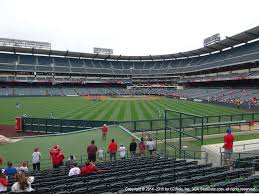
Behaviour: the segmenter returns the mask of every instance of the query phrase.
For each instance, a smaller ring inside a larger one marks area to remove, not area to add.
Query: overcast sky
[[[230,36],[259,25],[259,0],[90,0],[0,0],[0,37],[44,41],[51,42],[53,49],[86,52],[93,52],[93,47],[97,47],[110,48],[114,49],[114,54],[131,55],[139,55],[162,54],[181,52],[202,47],[203,39],[216,33],[220,33],[222,37]]]

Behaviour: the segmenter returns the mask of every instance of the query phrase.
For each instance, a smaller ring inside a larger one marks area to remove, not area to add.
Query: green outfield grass
[[[259,133],[252,133],[250,134],[242,134],[234,135],[235,139],[235,142],[240,141],[255,139],[259,138]],[[200,146],[200,142],[195,140],[196,141],[185,141],[183,142],[183,146],[188,146],[189,149],[196,150],[200,150],[201,144]],[[216,137],[218,138],[213,138],[205,139],[204,141],[204,145],[215,144],[219,143],[223,143],[223,137]]]
[[[222,127],[218,128],[215,127],[211,128],[207,129],[209,130],[205,129],[204,130],[204,136],[209,135],[219,134],[226,133],[226,127]],[[179,133],[172,130],[171,129],[171,133],[170,130],[168,130],[166,135],[167,139],[173,138],[177,138],[179,137]],[[164,139],[165,135],[165,132],[163,131],[157,131],[159,132],[154,132],[153,135],[159,139]],[[195,134],[195,130],[188,130],[190,131],[187,131],[185,132],[191,135],[194,136],[197,135]],[[240,129],[232,128],[232,132],[240,132]],[[187,137],[189,136],[184,134],[183,134],[182,137],[188,136]],[[200,131],[198,134],[199,135],[200,135]]]
[[[144,100],[118,101],[114,100],[100,101],[87,100],[82,97],[2,97],[0,100],[0,124],[15,124],[15,117],[26,114],[32,117],[49,118],[51,111],[53,113],[55,118],[72,119],[99,120],[113,120],[117,121],[134,120],[157,119],[159,118],[159,111],[161,112],[165,109],[169,109],[201,115],[209,115],[232,114],[243,113],[244,111],[236,109],[232,109],[213,105],[163,98],[160,100]],[[81,155],[86,155],[86,147],[92,139],[96,140],[97,147],[103,147],[106,151],[108,141],[104,142],[101,139],[100,130],[97,131],[92,131],[67,135],[44,137],[40,137],[26,138],[16,143],[0,146],[0,156],[7,160],[13,161],[17,166],[18,164],[14,161],[27,161],[31,159],[32,151],[34,147],[40,147],[44,161],[50,162],[49,157],[49,149],[55,144],[60,144],[67,158],[70,154]],[[131,138],[130,135],[117,127],[112,127],[110,130],[108,139],[115,138],[119,144],[124,144],[128,146]],[[191,144],[187,147],[192,148],[199,149],[195,142],[191,142]],[[211,143],[221,142],[223,138],[216,138],[217,140],[211,140]],[[17,110],[16,106],[16,102],[21,103],[21,107]],[[218,133],[217,130],[208,132],[208,134]],[[252,138],[253,136],[247,136],[247,138]],[[224,133],[221,129],[219,133]],[[206,139],[204,144],[208,143]],[[161,132],[161,139],[163,135]]]
[[[159,117],[159,110],[162,111],[165,109],[171,109],[201,115],[233,114],[245,112],[237,109],[232,109],[208,104],[204,104],[187,101],[183,101],[171,99],[131,101],[115,101],[117,100],[97,101],[87,100],[82,97],[2,97],[0,100],[0,124],[15,124],[15,117],[24,114],[26,114],[32,117],[39,117],[46,118],[50,117],[50,112],[53,112],[55,118],[74,119],[103,120],[114,120],[118,121],[129,120],[155,119]],[[16,108],[16,102],[21,102],[21,109]]]
[[[106,141],[102,141],[102,135],[100,130],[94,130],[86,132],[82,132],[73,134],[56,136],[34,137],[23,138],[22,140],[15,143],[2,145],[0,147],[0,156],[7,162],[6,160],[13,161],[14,165],[17,166],[22,165],[17,161],[30,161],[33,150],[35,147],[39,147],[42,154],[42,164],[46,163],[50,163],[49,157],[49,149],[56,144],[60,145],[67,159],[70,154],[77,155],[77,159],[80,163],[81,157],[79,156],[84,155],[83,162],[85,161],[86,157],[86,147],[90,144],[91,140],[95,140],[97,147],[102,147],[106,154],[109,142],[113,137],[117,141],[119,145],[124,144],[127,148],[129,145],[131,140],[131,136],[127,133],[122,130],[117,126],[113,126],[115,127],[110,127],[108,132]],[[46,167],[51,165],[45,165]]]

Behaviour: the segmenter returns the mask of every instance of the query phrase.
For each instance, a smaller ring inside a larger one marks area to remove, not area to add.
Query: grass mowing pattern
[[[3,158],[5,162],[9,161],[13,162],[14,166],[19,166],[22,164],[17,161],[30,161],[33,149],[36,147],[39,147],[42,154],[42,158],[41,165],[52,162],[49,159],[49,150],[52,146],[56,144],[60,145],[65,155],[66,159],[72,154],[76,155],[77,160],[80,162],[80,157],[78,156],[84,155],[83,162],[86,160],[86,147],[90,144],[91,140],[95,140],[97,147],[102,147],[105,153],[107,153],[107,148],[109,143],[112,138],[116,138],[115,139],[119,146],[122,144],[128,148],[129,144],[130,144],[131,136],[116,126],[110,127],[108,132],[106,141],[102,141],[101,136],[102,138],[101,130],[96,130],[66,135],[54,136],[39,137],[25,138],[18,142],[10,144],[1,145],[0,148],[1,157]],[[46,166],[50,167],[50,165],[44,165]],[[5,166],[0,166],[1,167]]]
[[[234,135],[235,139],[235,142],[240,141],[255,139],[258,139],[259,137],[259,133],[252,133],[248,134],[238,134]],[[188,147],[193,149],[194,150],[200,150],[201,145],[200,145],[198,141],[188,141],[190,142],[185,141],[184,140],[183,145],[189,146]],[[218,137],[216,138],[205,139],[204,141],[204,145],[214,144],[223,143],[223,137]]]
[[[54,117],[68,119],[107,120],[115,120],[119,121],[128,120],[134,120],[157,119],[159,110],[162,112],[165,109],[171,109],[201,115],[210,115],[229,114],[244,113],[244,111],[236,109],[229,109],[224,107],[187,101],[181,101],[172,99],[168,99],[140,101],[95,101],[87,100],[81,97],[2,97],[0,100],[0,124],[15,124],[15,117],[23,114],[27,114],[32,117],[49,118],[50,116],[50,112],[53,112]],[[15,161],[21,161],[30,159],[34,147],[39,146],[43,155],[43,159],[49,159],[49,148],[55,144],[61,145],[64,151],[66,156],[72,154],[79,155],[86,154],[86,147],[92,139],[96,139],[96,144],[106,149],[108,141],[102,143],[100,131],[90,131],[92,132],[81,133],[65,136],[44,137],[36,138],[27,138],[19,142],[12,144],[0,146],[0,153],[3,158],[13,161],[15,166],[21,164],[15,164]],[[108,139],[116,136],[117,141],[126,145],[129,145],[130,136],[118,128],[114,127],[110,131]],[[258,138],[259,134],[255,135],[244,135],[236,137],[236,141],[241,140]],[[222,138],[214,138],[203,141],[205,144],[222,142]],[[199,149],[201,145],[196,145],[198,142],[183,142],[188,144],[188,148]],[[16,102],[20,102],[22,105],[20,109],[15,108]],[[158,134],[162,136],[164,134]]]
[[[219,129],[215,127],[211,127],[213,128],[209,128],[208,130],[204,129],[204,136],[209,135],[219,134],[223,134],[226,133],[226,127],[220,127]],[[167,139],[179,137],[179,133],[172,130],[168,130],[167,133]],[[164,139],[165,135],[164,131],[160,131],[156,133],[155,132],[156,137],[160,139]],[[187,133],[191,135],[195,136],[195,132],[194,130],[190,130],[188,131],[184,131]],[[235,128],[231,128],[232,132],[240,132],[240,130]],[[188,135],[182,134],[183,139],[185,137],[189,137]]]
[[[23,114],[27,114],[32,117],[49,118],[50,116],[50,112],[53,112],[55,118],[74,119],[97,120],[115,120],[119,121],[130,120],[157,119],[159,110],[170,109],[201,115],[235,114],[245,112],[237,109],[230,109],[223,107],[208,104],[204,104],[186,101],[183,101],[171,99],[167,99],[143,101],[95,101],[87,100],[81,97],[2,97],[0,100],[0,124],[15,124],[15,117]],[[15,107],[16,102],[20,102],[22,104],[20,110]]]

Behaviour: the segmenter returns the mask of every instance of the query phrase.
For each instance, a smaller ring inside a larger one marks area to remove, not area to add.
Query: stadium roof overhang
[[[47,55],[51,55],[67,57],[89,58],[93,59],[112,60],[132,60],[136,61],[147,60],[161,60],[174,59],[191,57],[203,55],[208,54],[226,49],[240,44],[249,42],[259,38],[259,26],[253,28],[240,33],[222,40],[213,44],[197,49],[189,51],[176,53],[172,54],[156,55],[136,56],[114,55],[105,55],[90,53],[75,52],[69,51],[52,50],[36,49],[30,48],[10,47],[0,46],[0,52],[9,52],[30,54]]]

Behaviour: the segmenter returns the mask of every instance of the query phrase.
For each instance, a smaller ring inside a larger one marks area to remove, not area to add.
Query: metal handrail
[[[245,147],[249,145],[256,145],[259,144],[259,142],[258,143],[246,143],[246,144],[242,144],[242,145],[233,145],[233,147],[243,147],[243,150],[245,150]],[[220,148],[220,153],[223,148],[223,147]],[[242,153],[242,154],[250,154],[250,153]],[[234,155],[234,152],[233,152]],[[235,152],[238,153],[238,152]],[[259,153],[258,156],[259,156]],[[251,154],[253,154],[251,153]]]
[[[204,151],[198,150],[184,149],[180,149],[176,147],[169,143],[166,143],[166,145],[175,150],[174,151],[175,156],[174,154],[175,158],[177,156],[177,152],[181,154],[180,155],[181,157],[183,152],[184,154],[183,156],[185,160],[187,155],[188,156],[190,157],[188,158],[195,160],[199,158],[195,157],[197,156],[197,153],[205,153],[205,158],[200,157],[199,159],[206,159],[205,160],[207,164],[208,158],[208,153]],[[149,134],[150,136],[156,140],[156,146],[157,144],[157,140],[161,141],[165,141],[163,140],[162,140],[155,136],[151,134]],[[169,154],[165,153],[165,156],[170,156]],[[166,149],[165,152],[167,151]],[[162,151],[161,152],[162,154]]]

